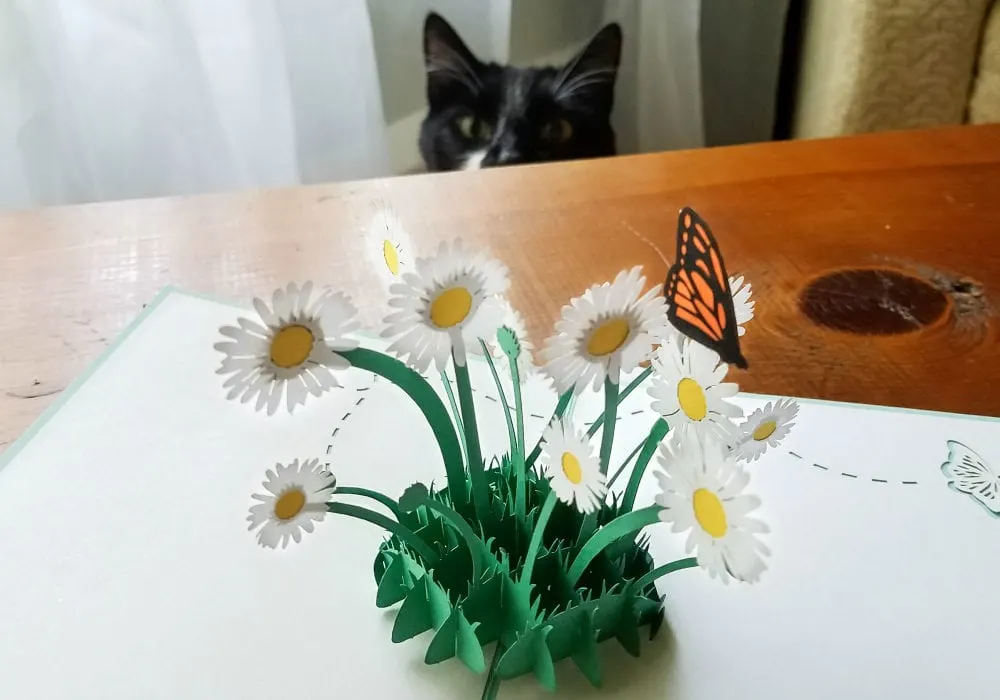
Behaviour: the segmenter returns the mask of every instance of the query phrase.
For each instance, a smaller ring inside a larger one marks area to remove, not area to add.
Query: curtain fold
[[[646,152],[700,147],[705,145],[702,104],[701,60],[698,46],[701,0],[605,0],[604,21],[619,21],[624,31],[623,61],[616,93],[615,126],[621,140],[621,152]]]

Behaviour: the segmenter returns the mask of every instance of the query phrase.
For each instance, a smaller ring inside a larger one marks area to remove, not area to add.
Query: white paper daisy
[[[567,423],[560,421],[549,426],[543,434],[541,460],[545,476],[550,480],[550,484],[559,499],[585,513],[593,512],[601,506],[607,493],[605,478],[600,469],[600,464],[584,433],[577,432]]]
[[[257,297],[252,302],[263,325],[245,318],[238,318],[238,326],[221,327],[220,333],[228,339],[213,346],[225,355],[216,373],[232,375],[222,384],[228,391],[227,399],[239,398],[244,404],[256,399],[255,410],[267,409],[268,414],[274,414],[285,395],[289,412],[305,401],[307,394],[318,396],[331,388],[340,386],[333,371],[349,369],[349,362],[336,353],[355,349],[359,342],[346,336],[359,328],[356,309],[348,297],[340,293],[323,292],[313,298],[313,285],[307,282],[300,290],[294,283],[274,292],[271,305]]]
[[[756,582],[766,567],[764,559],[771,552],[756,536],[769,531],[765,523],[747,516],[761,505],[758,496],[743,494],[750,477],[746,471],[738,467],[732,457],[725,455],[723,446],[710,440],[702,445],[698,439],[665,442],[660,449],[656,474],[661,490],[655,501],[664,508],[659,514],[660,520],[671,524],[674,533],[689,532],[685,547],[688,553],[696,552],[697,562],[713,576],[728,582],[728,576],[744,582]]]
[[[724,400],[738,394],[738,384],[722,382],[728,371],[728,365],[721,363],[717,353],[686,337],[679,335],[668,340],[659,347],[653,359],[654,375],[648,393],[653,399],[652,408],[666,420],[674,432],[682,437],[690,432],[718,440],[731,446],[737,441],[738,429],[731,419],[743,416],[741,407]]]
[[[745,334],[745,330],[744,325],[754,318],[754,308],[756,302],[751,300],[752,290],[750,283],[745,281],[744,276],[740,275],[728,279],[734,305],[735,317],[738,329],[738,335],[741,336]]]
[[[520,345],[520,352],[517,359],[517,366],[520,382],[523,385],[535,370],[533,354],[534,348],[527,334],[526,326],[521,315],[509,302],[506,298],[502,297],[498,300],[503,308],[503,317],[501,325],[510,329],[514,332]],[[509,366],[504,353],[495,335],[491,338],[484,340],[490,355],[498,367],[505,369],[509,372]],[[469,354],[482,355],[483,351],[478,342],[468,347]]]
[[[508,270],[502,263],[483,254],[466,250],[458,240],[452,244],[442,243],[435,255],[416,259],[413,272],[403,274],[401,283],[391,285],[389,305],[398,310],[386,316],[383,337],[396,338],[388,349],[420,372],[425,372],[432,362],[443,371],[453,350],[457,364],[464,365],[467,349],[477,344],[480,338],[493,339],[503,319],[503,308],[497,296],[505,293],[509,285]]]
[[[250,532],[258,528],[257,541],[263,547],[275,548],[280,544],[284,549],[291,538],[297,543],[301,541],[302,531],[312,533],[315,523],[323,520],[327,512],[326,504],[336,490],[336,478],[315,459],[301,463],[297,459],[288,465],[276,464],[275,469],[266,471],[267,478],[262,484],[267,494],[252,494],[252,499],[260,502],[251,506],[248,518]]]
[[[747,461],[754,461],[763,455],[769,447],[774,448],[788,435],[798,414],[799,406],[794,400],[784,398],[774,402],[769,402],[762,408],[755,409],[740,427],[740,437],[737,453],[738,458]]]
[[[401,221],[392,209],[383,206],[378,209],[368,224],[366,244],[372,264],[389,285],[399,281],[404,273],[412,270],[412,262],[410,258],[410,238]]]
[[[561,394],[572,388],[581,390],[590,385],[597,391],[606,378],[617,384],[621,373],[628,373],[649,357],[655,344],[663,341],[669,333],[665,304],[656,287],[643,294],[646,279],[641,273],[641,266],[617,274],[613,282],[594,286],[562,308],[562,316],[555,326],[556,334],[547,341],[542,353],[546,369]]]

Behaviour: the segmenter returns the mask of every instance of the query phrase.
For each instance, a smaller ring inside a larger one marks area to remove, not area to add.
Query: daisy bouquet
[[[262,494],[255,494],[248,519],[262,547],[298,542],[330,513],[365,520],[388,532],[375,557],[376,606],[399,606],[391,637],[395,643],[432,631],[424,660],[430,665],[456,657],[474,673],[486,673],[483,698],[495,698],[501,681],[532,673],[544,687],[555,689],[554,663],[568,657],[595,686],[602,682],[596,646],[612,637],[638,656],[641,628],[659,629],[664,611],[656,581],[674,572],[699,565],[715,578],[754,582],[765,569],[764,523],[752,516],[760,501],[745,491],[749,478],[744,463],[758,458],[786,434],[798,410],[792,402],[769,404],[738,424],[742,410],[728,400],[738,392],[717,352],[682,333],[668,302],[635,267],[569,301],[541,353],[542,366],[560,398],[539,440],[526,440],[522,385],[536,369],[521,318],[504,299],[510,282],[504,264],[459,242],[442,244],[434,254],[403,265],[394,246],[384,243],[386,264],[395,279],[382,335],[392,340],[386,352],[365,348],[355,336],[357,310],[345,294],[292,284],[253,304],[258,316],[221,329],[221,368],[228,396],[274,414],[283,404],[290,410],[337,387],[340,373],[366,371],[386,379],[418,406],[437,443],[445,478],[441,486],[413,483],[399,497],[340,482],[320,460],[295,460],[267,471]],[[490,368],[503,412],[510,450],[500,456],[484,456],[467,362],[479,354]],[[619,402],[641,387],[647,389],[659,418],[621,466],[610,464]],[[660,522],[687,536],[687,559],[654,563],[643,530]],[[603,391],[604,412],[584,431],[571,418],[578,396],[585,391]],[[725,279],[730,314],[741,326],[753,317],[749,285]],[[659,492],[652,504],[637,505],[639,485],[654,458]],[[443,395],[425,377],[431,372],[442,375]]]

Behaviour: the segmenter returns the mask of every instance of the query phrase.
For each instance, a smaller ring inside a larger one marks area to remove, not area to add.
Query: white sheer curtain
[[[616,21],[622,25],[624,38],[622,61],[616,88],[616,105],[613,119],[622,152],[646,152],[700,147],[705,145],[699,41],[701,0],[604,0],[604,22]]]
[[[0,0],[0,209],[360,178],[390,173],[371,30],[364,0]]]

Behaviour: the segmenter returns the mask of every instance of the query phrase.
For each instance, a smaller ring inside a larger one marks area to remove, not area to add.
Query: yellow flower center
[[[461,323],[467,318],[472,306],[472,295],[465,287],[453,287],[441,292],[432,303],[430,309],[430,319],[437,327],[445,329],[453,327]]]
[[[562,470],[567,479],[574,485],[579,485],[582,481],[583,475],[579,460],[571,452],[566,452],[562,455],[561,462]]]
[[[306,498],[305,494],[301,488],[296,487],[287,491],[277,498],[274,508],[274,516],[280,520],[285,521],[290,520],[299,514],[303,509],[306,503]]]
[[[400,262],[397,249],[396,248],[392,241],[387,239],[383,241],[383,256],[387,267],[393,275],[398,276],[399,274]]]
[[[756,441],[763,441],[770,437],[777,429],[777,424],[775,420],[769,420],[764,422],[763,422],[756,428],[752,431],[752,438]]]
[[[271,343],[270,356],[272,363],[282,368],[289,368],[298,366],[307,360],[311,353],[314,345],[315,339],[311,331],[303,325],[289,325],[279,330],[275,335]]]
[[[629,337],[630,329],[628,322],[620,317],[606,321],[592,332],[587,345],[587,352],[594,356],[606,356],[620,349]]]
[[[707,400],[703,389],[696,381],[690,378],[684,378],[678,383],[677,390],[677,395],[679,406],[690,420],[698,421],[703,420],[707,414]]]
[[[693,494],[692,500],[695,517],[698,523],[704,531],[714,538],[721,538],[726,534],[728,527],[725,510],[718,496],[711,491],[702,488],[696,490]]]

